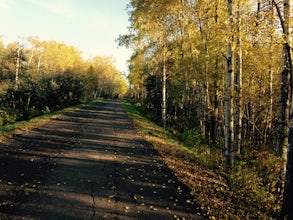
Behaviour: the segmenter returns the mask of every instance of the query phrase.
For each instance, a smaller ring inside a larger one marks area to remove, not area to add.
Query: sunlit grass
[[[140,113],[134,106],[125,100],[124,99],[123,104],[128,113],[132,118],[134,124],[147,140],[151,142],[155,147],[159,145],[161,150],[168,151],[168,153],[179,156],[187,160],[195,161],[202,164],[204,166],[213,166],[222,167],[224,162],[224,158],[219,150],[206,145],[199,144],[193,147],[191,147],[178,140],[178,138],[171,133],[155,123],[151,121]]]
[[[26,121],[21,121],[10,124],[4,125],[5,126],[0,126],[0,141],[2,141],[6,139],[4,138],[10,137],[15,134],[19,134],[29,130],[33,128],[35,128],[45,124],[46,123],[51,119],[53,119],[66,112],[72,111],[79,108],[86,104],[82,104],[74,106],[73,106],[56,111],[47,113],[37,117],[31,119]]]

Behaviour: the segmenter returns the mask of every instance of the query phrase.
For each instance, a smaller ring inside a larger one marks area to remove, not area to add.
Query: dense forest
[[[130,25],[128,35],[121,35],[118,40],[120,44],[131,48],[135,51],[129,62],[130,96],[136,100],[136,106],[140,108],[156,121],[183,140],[191,140],[190,145],[196,149],[198,144],[208,144],[209,159],[213,166],[225,167],[226,176],[237,191],[243,191],[243,199],[251,195],[255,201],[247,201],[247,205],[253,203],[254,215],[249,217],[264,218],[260,212],[274,213],[275,218],[281,212],[281,218],[293,219],[292,202],[292,130],[289,122],[292,117],[291,99],[292,89],[292,52],[293,4],[291,0],[155,0],[132,0],[128,6]],[[212,159],[219,154],[223,156],[221,162]]]
[[[22,38],[19,42],[14,42],[7,45],[0,41],[0,56],[1,60],[0,71],[0,125],[12,123],[16,121],[29,119],[36,116],[69,106],[90,101],[102,97],[114,97],[122,96],[127,92],[128,86],[126,80],[114,66],[114,59],[107,57],[95,57],[88,61],[83,60],[81,52],[74,47],[53,41],[41,41],[36,37]]]

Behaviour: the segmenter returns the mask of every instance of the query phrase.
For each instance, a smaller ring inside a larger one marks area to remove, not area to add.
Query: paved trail
[[[4,201],[0,207],[0,217],[12,219],[123,219],[203,219],[196,214],[197,210],[191,199],[185,186],[178,182],[175,176],[163,163],[157,154],[147,142],[137,135],[119,101],[110,101],[98,102],[71,112],[51,121],[38,129],[34,129],[26,134],[16,136],[5,144],[0,144],[0,159],[2,171],[0,175],[0,191],[2,186],[2,193],[0,192],[0,199]]]

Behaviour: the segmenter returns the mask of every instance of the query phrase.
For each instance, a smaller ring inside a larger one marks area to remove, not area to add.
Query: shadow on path
[[[66,114],[26,134],[16,136],[7,143],[0,145],[0,164],[1,168],[0,181],[0,217],[4,219],[203,219],[197,214],[198,210],[188,190],[162,162],[156,151],[136,133],[122,107],[119,101],[106,101],[95,103]]]

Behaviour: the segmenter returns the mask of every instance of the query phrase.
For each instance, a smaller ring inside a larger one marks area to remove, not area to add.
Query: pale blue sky
[[[124,48],[118,48],[117,44],[114,40],[121,34],[127,34],[128,16],[125,8],[130,0],[0,0],[0,33],[4,42],[17,41],[20,37],[37,36],[42,40],[53,40],[74,46],[78,49],[82,51],[85,58],[96,56],[112,56],[116,61],[116,65],[119,70],[125,72],[127,71],[126,59],[129,59],[131,52]]]

